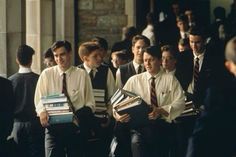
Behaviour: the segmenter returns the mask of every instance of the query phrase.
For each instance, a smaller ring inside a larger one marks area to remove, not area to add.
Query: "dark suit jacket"
[[[235,78],[231,79],[228,75],[227,78],[223,78],[220,76],[214,79],[211,84],[207,91],[207,95],[205,101],[206,110],[202,114],[200,118],[196,122],[196,124],[194,129],[193,134],[189,141],[188,149],[187,153],[187,157],[207,157],[211,156],[218,157],[231,157],[236,154],[236,133],[235,135],[236,129],[236,99],[235,95],[236,87],[236,82]]]
[[[135,67],[134,69],[133,61],[130,61],[129,63],[122,65],[119,67],[120,69],[121,80],[123,85],[125,85],[125,84],[130,77],[136,74]]]
[[[13,125],[13,118],[14,100],[15,100],[13,94],[13,89],[12,85],[10,81],[4,78],[0,77],[0,101],[1,99],[0,104],[0,148],[1,146],[1,145],[6,139],[6,138],[11,132]],[[0,149],[1,151],[1,148]]]
[[[215,56],[211,55],[211,49],[206,48],[206,49],[202,65],[201,69],[199,73],[199,76],[196,88],[196,94],[195,92],[192,96],[192,98],[196,105],[201,104],[203,104],[203,100],[206,92],[207,87],[208,87],[212,72],[215,62],[217,62],[217,58]],[[180,83],[185,91],[187,91],[188,87],[192,81],[193,77],[194,62],[194,58],[193,53],[194,52],[188,51],[185,52],[181,53],[178,59],[179,67],[180,71],[182,71],[178,73],[180,74],[176,74],[178,79],[179,79]]]

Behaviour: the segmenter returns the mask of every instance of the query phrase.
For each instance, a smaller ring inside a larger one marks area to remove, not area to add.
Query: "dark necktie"
[[[194,68],[194,93],[196,90],[196,88],[199,75],[199,58],[196,58]]]
[[[91,81],[92,81],[94,77],[93,70],[92,68],[90,72],[89,71],[89,75],[91,79]]]
[[[138,74],[142,73],[142,66],[140,64],[138,67]]]
[[[63,93],[67,96],[68,95],[67,88],[66,77],[66,73],[63,73],[63,80],[62,89],[62,93]]]
[[[157,101],[157,99],[155,87],[155,77],[150,78],[152,79],[151,82],[151,87],[150,91],[151,95],[150,94],[151,100],[151,105],[154,106],[158,106]]]

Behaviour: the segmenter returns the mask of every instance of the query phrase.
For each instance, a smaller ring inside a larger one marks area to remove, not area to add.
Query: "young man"
[[[184,109],[184,96],[183,91],[179,83],[176,78],[172,75],[166,74],[161,68],[161,53],[159,48],[155,46],[152,46],[145,49],[143,57],[144,63],[145,68],[147,71],[137,75],[132,76],[125,85],[123,89],[130,91],[142,97],[142,98],[152,109],[148,116],[149,120],[152,121],[148,126],[139,128],[131,128],[131,142],[132,153],[133,157],[141,156],[142,157],[151,157],[158,156],[167,157],[169,153],[170,147],[171,125],[171,121],[181,114]],[[119,115],[114,109],[113,115],[117,121],[119,125],[126,125],[129,121],[131,117],[127,114]],[[126,144],[130,143],[127,139],[123,141],[121,135],[119,135],[118,143],[124,147],[130,147]]]
[[[236,83],[236,36],[227,43],[225,51],[225,66],[219,62],[218,64],[220,64],[215,72],[212,80],[210,86],[207,91],[207,96],[205,102],[206,109],[199,119],[197,119],[193,133],[189,141],[188,149],[186,157],[199,157],[197,156],[206,157],[210,156],[219,157],[231,157],[236,155],[236,124],[236,101],[235,97]],[[224,68],[225,73],[222,72],[220,68]],[[227,71],[234,75],[233,76],[226,73]]]
[[[66,153],[68,157],[78,157],[83,156],[83,147],[86,140],[87,129],[86,126],[89,122],[89,118],[92,113],[95,109],[95,103],[90,79],[88,74],[83,70],[78,68],[71,65],[72,54],[72,50],[71,45],[68,41],[57,41],[51,46],[54,56],[57,65],[50,68],[45,69],[40,76],[37,85],[35,93],[35,103],[36,111],[40,119],[41,125],[46,128],[45,137],[45,141],[46,157],[51,157],[64,156]],[[49,120],[49,116],[45,108],[39,99],[43,96],[62,93],[63,91],[70,99],[74,109],[79,121],[79,126],[80,132],[78,132],[78,128],[72,123],[68,123],[57,125],[49,125],[48,120]]]
[[[119,88],[123,87],[124,85],[130,77],[136,74],[140,73],[144,71],[143,62],[143,50],[144,48],[149,46],[150,44],[150,42],[148,38],[142,35],[137,35],[133,37],[132,42],[132,52],[134,55],[134,57],[132,61],[126,64],[120,66],[116,73],[116,83]]]
[[[81,44],[78,52],[81,59],[84,63],[78,66],[80,68],[85,69],[88,74],[90,75],[93,89],[96,90],[102,90],[104,95],[102,97],[104,101],[102,102],[104,106],[99,106],[105,108],[104,112],[108,113],[108,115],[111,115],[111,108],[108,103],[110,98],[114,93],[116,89],[115,85],[115,81],[112,73],[110,69],[107,65],[102,64],[103,60],[102,51],[103,51],[99,45],[95,42],[86,42],[82,44]],[[99,137],[102,143],[99,146],[99,150],[92,152],[94,153],[93,155],[104,157],[108,156],[109,149],[109,145],[111,140],[112,131],[111,124],[109,124],[111,119],[109,119],[111,118],[107,119],[103,122],[101,122],[101,137]],[[96,105],[96,109],[98,112],[99,105],[99,101],[98,99],[97,101],[95,96]]]
[[[30,157],[37,156],[39,157],[44,155],[44,150],[43,139],[44,141],[43,131],[44,131],[42,127],[35,111],[34,94],[39,75],[31,71],[31,67],[33,59],[32,57],[35,52],[30,46],[26,45],[22,45],[18,47],[16,61],[19,66],[19,71],[8,78],[12,82],[15,99],[14,118],[14,123],[12,132],[10,137],[13,137],[16,144],[17,148],[16,154],[22,156],[28,156]]]

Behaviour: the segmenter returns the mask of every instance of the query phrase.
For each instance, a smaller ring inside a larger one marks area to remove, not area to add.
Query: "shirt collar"
[[[200,58],[198,59],[201,60],[204,58],[205,51],[204,49],[204,52],[201,54],[197,56],[195,53],[193,53],[194,57],[194,61],[196,58]]]
[[[18,72],[21,73],[28,73],[32,72],[31,68],[25,67],[20,65],[19,68]]]
[[[56,68],[58,69],[60,76],[62,76],[64,72],[65,73],[68,75],[70,75],[70,74],[72,70],[72,66],[69,67],[66,71],[62,71],[59,67],[60,66],[56,65],[57,67]]]
[[[134,61],[133,62],[133,63],[135,70],[138,69],[139,65],[141,65],[143,69],[143,64],[139,64]]]
[[[152,75],[148,72],[147,71],[145,72],[147,76],[148,80],[150,80],[154,77],[155,78],[157,78],[161,76],[161,74],[165,71],[163,70],[159,69],[161,70],[157,73],[158,74]]]
[[[83,63],[84,67],[88,74],[91,70],[94,70],[92,71],[97,72],[97,71],[96,67],[95,69],[92,69],[86,65],[87,64]]]

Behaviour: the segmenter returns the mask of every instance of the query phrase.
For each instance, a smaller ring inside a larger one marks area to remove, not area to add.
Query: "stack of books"
[[[97,119],[98,117],[98,121],[102,122],[100,123],[105,123],[107,120],[107,108],[105,98],[105,90],[103,89],[93,89],[93,91],[95,102],[95,114],[94,114]]]
[[[181,115],[178,117],[184,117],[195,116],[199,114],[200,110],[196,108],[192,101],[187,101],[189,102],[185,102],[185,108]]]
[[[131,118],[129,124],[130,122],[130,126],[133,128],[141,127],[147,125],[149,122],[148,117],[148,113],[152,112],[151,111],[151,107],[144,102],[140,96],[136,95],[136,94],[122,89],[118,89],[112,97],[111,100],[111,104],[113,105],[113,109],[119,114],[121,115],[124,114],[129,114]]]
[[[45,108],[49,115],[49,124],[54,124],[67,123],[71,123],[73,120],[73,113],[70,108],[69,106],[67,97],[63,94],[57,94],[53,95],[43,96],[41,99],[42,104],[46,107]]]

